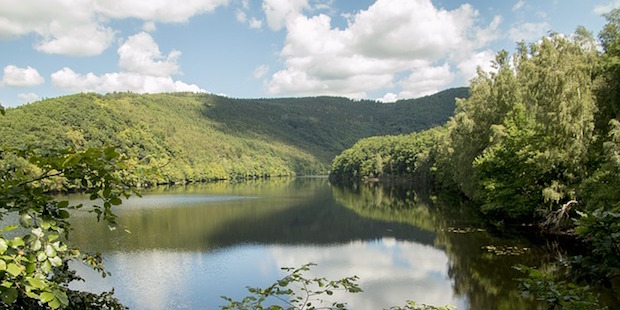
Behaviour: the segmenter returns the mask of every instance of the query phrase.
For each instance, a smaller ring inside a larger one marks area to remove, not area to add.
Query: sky
[[[332,0],[0,0],[0,105],[13,107],[38,100],[81,92],[105,93],[119,91],[150,93],[184,91],[212,93],[237,98],[290,97],[329,95],[388,102],[428,95],[451,87],[466,86],[478,67],[488,70],[496,52],[503,49],[513,53],[518,41],[535,42],[552,31],[569,35],[579,26],[584,26],[596,36],[606,22],[602,14],[620,6],[619,0]]]

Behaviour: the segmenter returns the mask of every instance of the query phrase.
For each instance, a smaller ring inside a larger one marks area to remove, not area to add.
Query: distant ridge
[[[135,163],[144,167],[159,166],[161,173],[159,177],[141,181],[148,183],[188,182],[215,179],[245,178],[326,173],[332,158],[362,138],[379,135],[409,133],[442,124],[453,114],[456,98],[468,96],[468,88],[452,88],[424,98],[402,100],[392,103],[381,103],[369,100],[356,101],[338,97],[319,97],[260,99],[235,99],[207,94],[181,93],[157,94],[112,93],[107,95],[79,94],[48,99],[16,108],[7,109],[5,117],[0,117],[0,145],[7,147],[37,146],[43,148],[84,147],[114,145],[135,159]]]

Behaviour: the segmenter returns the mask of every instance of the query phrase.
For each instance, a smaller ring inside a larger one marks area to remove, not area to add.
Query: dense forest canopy
[[[135,178],[138,183],[162,183],[327,173],[329,163],[334,156],[364,137],[382,134],[406,133],[424,129],[444,123],[454,111],[455,98],[467,96],[467,88],[457,88],[415,100],[403,100],[393,103],[383,103],[372,101],[355,101],[343,98],[326,97],[270,99],[235,99],[212,95],[187,93],[155,94],[112,93],[107,95],[79,94],[45,100],[6,111],[6,115],[0,119],[0,145],[9,148],[24,148],[59,149],[71,146],[77,149],[109,145],[114,146],[131,158],[137,172],[158,168],[159,176],[137,174]]]
[[[587,206],[592,210],[604,206],[616,209],[620,200],[610,187],[620,185],[617,162],[618,124],[616,112],[619,106],[617,96],[617,51],[613,50],[614,41],[609,38],[611,29],[609,25],[601,34],[604,53],[599,52],[595,38],[582,27],[571,37],[555,34],[528,45],[521,42],[512,56],[505,51],[498,52],[491,72],[480,71],[470,84],[470,96],[466,99],[458,99],[454,116],[443,126],[407,135],[366,138],[334,159],[331,172],[334,179],[357,180],[367,178],[400,177],[413,178],[457,191],[480,205],[480,211],[490,217],[506,220],[531,220],[545,215],[549,210],[573,200]]]

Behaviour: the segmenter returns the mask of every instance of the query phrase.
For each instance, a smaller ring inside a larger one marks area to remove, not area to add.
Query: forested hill
[[[305,150],[325,164],[329,164],[335,156],[362,138],[370,136],[416,132],[445,123],[453,113],[455,106],[455,98],[468,98],[468,88],[463,87],[446,90],[433,95],[417,99],[401,100],[394,103],[380,103],[368,100],[354,101],[340,97],[315,97],[272,99],[232,99],[224,97],[210,97],[205,112],[206,117],[223,125],[219,127],[222,131],[238,136],[258,136],[279,141]]]
[[[377,135],[405,133],[422,130],[446,122],[453,113],[455,106],[455,97],[468,97],[468,88],[456,88],[414,100],[404,100],[393,103],[380,103],[373,101],[353,101],[345,98],[327,97],[273,99],[236,99],[206,94],[181,93],[167,94],[152,94],[114,93],[105,95],[91,94],[79,94],[54,98],[7,110],[6,115],[0,118],[0,145],[7,148],[38,147],[42,149],[63,148],[70,146],[81,148],[113,145],[133,158],[132,163],[139,168],[159,167],[161,175],[141,182],[174,182],[284,175],[325,173],[333,157],[362,138]]]

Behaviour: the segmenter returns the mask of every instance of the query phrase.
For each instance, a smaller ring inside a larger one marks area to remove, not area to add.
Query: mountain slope
[[[142,168],[160,167],[161,176],[139,182],[178,182],[214,179],[245,178],[302,174],[325,173],[332,158],[361,138],[369,136],[417,131],[445,122],[454,111],[454,97],[467,97],[467,88],[458,88],[445,91],[433,96],[387,104],[370,101],[353,101],[344,98],[328,97],[273,99],[235,99],[205,94],[178,93],[172,94],[152,94],[114,93],[105,95],[79,94],[49,99],[13,109],[7,109],[5,117],[0,117],[0,145],[7,147],[19,147],[34,146],[43,148],[96,147],[108,144],[118,147],[134,159],[134,164]]]

